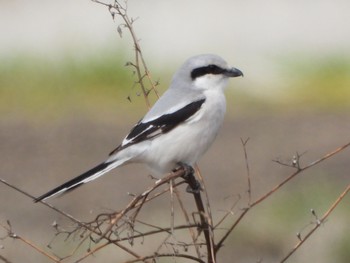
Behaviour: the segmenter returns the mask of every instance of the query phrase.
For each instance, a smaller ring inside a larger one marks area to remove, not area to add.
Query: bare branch
[[[97,247],[92,250],[88,251],[89,252],[84,255],[84,256],[74,262],[76,263],[80,262],[87,258],[87,257],[92,255],[94,254],[108,245],[110,245],[110,243],[109,242],[105,242],[107,243],[101,244],[101,245]]]
[[[152,90],[155,94],[157,98],[159,98],[159,94],[156,88],[158,82],[154,82],[143,55],[142,50],[137,37],[134,28],[133,23],[137,20],[129,17],[128,12],[127,1],[124,2],[124,7],[118,0],[114,0],[114,4],[108,4],[98,0],[90,0],[96,3],[106,6],[111,14],[114,21],[116,15],[123,19],[123,23],[117,27],[117,31],[120,36],[122,36],[122,31],[121,26],[127,28],[132,38],[135,54],[135,63],[128,62],[127,65],[131,65],[135,68],[137,77],[136,83],[140,85],[147,107],[150,108],[149,93]],[[147,90],[146,85],[143,80],[145,76],[146,77],[151,88]],[[130,95],[128,98],[130,99]]]
[[[185,218],[187,225],[189,226],[191,225],[190,220],[190,219],[182,201],[179,191],[175,187],[175,193],[179,204],[182,212]],[[199,247],[196,243],[197,238],[193,229],[194,228],[188,228],[190,234],[192,239],[192,243],[195,244],[195,248],[197,255],[198,258],[201,258],[201,255]],[[198,227],[199,227],[197,224],[195,225]]]
[[[0,221],[0,227],[1,227],[7,231],[7,236],[14,239],[19,240],[32,248],[36,251],[48,258],[52,261],[55,262],[61,262],[61,259],[58,258],[49,254],[42,249],[31,241],[32,240],[27,239],[20,235],[14,232],[13,233],[12,227],[9,221],[7,221],[8,225],[3,225]]]
[[[248,195],[248,206],[250,206],[251,202],[251,186],[250,171],[248,157],[246,146],[249,140],[249,138],[248,138],[245,140],[244,141],[241,137],[241,142],[243,147],[245,160],[247,176],[248,191],[247,189]]]
[[[168,257],[171,258],[176,257],[188,259],[201,263],[205,263],[206,262],[196,257],[185,254],[181,254],[177,253],[179,254],[160,254],[148,256],[143,257],[139,259],[127,261],[124,263],[134,263],[144,261],[148,259],[155,259],[164,257]]]
[[[277,185],[271,190],[256,200],[249,206],[247,208],[243,209],[243,211],[220,240],[216,245],[215,247],[216,253],[222,246],[224,242],[227,238],[232,232],[238,224],[243,218],[251,209],[265,200],[278,190],[284,185],[299,174],[312,167],[332,157],[345,149],[350,146],[350,142],[326,154],[322,157],[312,162],[306,166],[297,170],[297,171],[293,173],[283,181]]]
[[[238,196],[237,200],[233,203],[229,211],[227,211],[223,217],[218,221],[214,227],[214,229],[217,229],[218,228],[220,224],[222,224],[229,215],[233,215],[234,214],[233,211],[234,207],[236,207],[236,206],[240,200],[241,198],[241,196]]]
[[[350,146],[350,143],[348,143],[338,148],[333,151],[328,153],[319,159],[316,160],[312,162],[306,166],[297,170],[297,171],[292,174],[279,184],[275,186],[272,190],[267,193],[259,198],[251,204],[251,208],[264,200],[279,189],[288,182],[296,176],[302,172],[326,160]]]
[[[300,161],[301,157],[307,152],[302,152],[304,153],[300,154],[297,152],[292,158],[290,162],[280,161],[282,160],[278,159],[272,160],[272,161],[284,166],[288,167],[295,168],[298,170],[302,169],[301,166]]]
[[[298,238],[299,240],[294,247],[280,262],[281,263],[286,262],[287,259],[296,252],[297,249],[320,227],[325,221],[328,217],[339,204],[342,200],[348,193],[350,190],[350,186],[349,184],[346,188],[335,201],[323,215],[319,220],[313,209],[312,212],[313,214],[316,218],[317,219],[314,227],[306,234],[304,238],[303,239],[299,233]]]

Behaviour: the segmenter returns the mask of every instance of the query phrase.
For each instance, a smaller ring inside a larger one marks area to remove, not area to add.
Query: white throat
[[[228,82],[228,78],[221,75],[218,75],[209,74],[196,78],[193,82],[194,86],[199,89],[204,90],[218,89],[223,91],[227,86]]]

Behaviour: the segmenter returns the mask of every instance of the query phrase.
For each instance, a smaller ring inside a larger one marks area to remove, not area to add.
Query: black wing
[[[110,153],[110,156],[116,152],[133,144],[156,137],[157,136],[168,132],[192,116],[200,109],[202,105],[205,101],[205,98],[197,101],[193,102],[174,112],[173,113],[165,114],[155,119],[148,122],[142,122],[142,120],[137,124],[133,128],[125,139],[123,143]]]

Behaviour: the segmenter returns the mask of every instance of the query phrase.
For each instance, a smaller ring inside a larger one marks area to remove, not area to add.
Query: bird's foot
[[[194,185],[188,185],[186,188],[186,192],[189,193],[195,194],[199,194],[201,190],[203,190],[199,182],[197,181],[199,180],[194,181],[197,183]]]
[[[197,179],[196,179],[194,174],[195,172],[192,166],[189,165],[184,163],[178,163],[179,167],[175,170],[183,169],[184,171],[184,175],[183,173],[182,177],[188,184],[186,191],[189,193],[196,194],[200,193],[200,192],[202,189],[201,185]]]

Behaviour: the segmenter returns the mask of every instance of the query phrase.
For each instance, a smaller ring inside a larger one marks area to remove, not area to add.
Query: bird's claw
[[[188,185],[186,189],[186,192],[189,193],[195,194],[199,194],[202,189],[203,191],[203,189],[198,181],[196,179],[196,184],[194,188],[193,187],[193,186]]]
[[[201,185],[198,180],[197,181],[194,175],[195,172],[192,166],[189,165],[184,163],[179,163],[179,167],[175,170],[183,169],[184,171],[184,175],[183,173],[182,177],[188,184],[187,189],[186,187],[186,192],[194,194],[199,194],[202,189]]]

